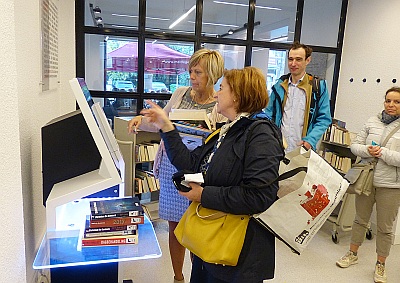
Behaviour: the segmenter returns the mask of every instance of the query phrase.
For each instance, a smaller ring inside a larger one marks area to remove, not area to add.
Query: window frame
[[[108,91],[91,90],[92,97],[101,98],[132,98],[137,100],[137,115],[142,108],[144,100],[149,99],[166,100],[170,99],[171,94],[153,93],[144,93],[144,64],[145,44],[146,40],[161,40],[194,43],[194,51],[199,50],[204,43],[213,44],[236,45],[245,47],[245,66],[250,66],[252,59],[252,51],[254,47],[267,48],[280,51],[287,51],[292,43],[268,42],[253,40],[253,36],[255,16],[255,9],[256,0],[249,0],[248,12],[247,35],[245,40],[237,39],[209,37],[202,35],[203,0],[196,0],[196,13],[195,32],[193,35],[187,34],[178,34],[150,31],[145,29],[146,5],[146,0],[131,0],[134,1],[139,1],[139,17],[137,30],[126,30],[126,29],[85,26],[85,0],[75,0],[75,24],[76,46],[76,76],[85,78],[85,34],[91,34],[117,36],[122,36],[128,38],[136,38],[138,42],[138,57],[137,92],[128,94]],[[310,45],[314,52],[328,53],[335,55],[335,62],[331,93],[331,114],[334,116],[340,67],[348,2],[348,0],[342,0],[342,4],[338,34],[338,41],[336,47],[315,46]],[[303,16],[304,0],[297,0],[297,6],[295,28],[294,40],[301,41],[301,28]]]

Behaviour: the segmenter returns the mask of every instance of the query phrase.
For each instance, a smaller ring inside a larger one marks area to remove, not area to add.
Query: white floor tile
[[[375,246],[375,237],[371,240],[366,240],[359,251],[359,263],[348,268],[344,269],[337,267],[335,263],[348,249],[350,238],[350,232],[343,232],[339,231],[339,244],[334,244],[331,238],[331,233],[332,223],[326,223],[317,234],[306,249],[300,256],[295,254],[281,242],[277,241],[276,264],[275,279],[263,282],[282,283],[295,283],[299,282],[316,283],[324,282],[325,283],[354,283],[373,282],[373,278],[374,266],[376,261]],[[168,246],[168,229],[167,222],[159,220],[154,222],[154,225],[163,254],[161,258],[147,260],[126,262],[120,263],[120,279],[132,279],[134,283],[173,283],[173,277],[172,267],[170,261]],[[391,250],[391,254],[386,263],[388,278],[388,282],[400,282],[400,245],[394,245]],[[184,267],[184,274],[187,283],[190,277],[190,263],[189,254],[187,251]]]

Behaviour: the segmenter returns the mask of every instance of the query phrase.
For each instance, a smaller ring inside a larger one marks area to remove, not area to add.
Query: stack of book
[[[188,124],[186,125],[191,125],[192,127],[196,127],[210,130],[211,129],[211,125],[210,121],[206,112],[206,110],[202,109],[197,110],[191,109],[190,110],[186,109],[171,109],[173,110],[169,113],[169,117],[171,121],[186,121],[184,122]]]
[[[127,198],[96,200],[90,202],[91,214],[87,216],[86,222],[82,237],[82,247],[101,246],[108,246],[128,244],[138,244],[138,225],[143,224],[144,222],[144,211],[137,197],[129,197]]]
[[[159,147],[159,144],[150,142],[151,143],[141,143],[136,145],[135,148],[135,162],[147,162],[154,161],[157,152]]]
[[[154,192],[160,190],[160,188],[159,179],[155,178],[153,172],[144,170],[136,169],[135,172],[135,193],[141,194],[142,193]]]
[[[351,164],[352,162],[351,158],[345,156],[341,156],[333,151],[325,150],[321,152],[320,151],[320,155],[329,163],[335,168],[345,173],[351,168]]]
[[[191,150],[203,144],[205,139],[212,133],[210,121],[206,112],[204,109],[199,110],[174,109],[169,113],[169,117],[178,131],[179,131],[182,138],[183,143]]]
[[[324,134],[323,139],[325,141],[350,146],[351,142],[351,133],[345,128],[346,124],[345,122],[337,119],[332,119],[332,123],[328,128]]]

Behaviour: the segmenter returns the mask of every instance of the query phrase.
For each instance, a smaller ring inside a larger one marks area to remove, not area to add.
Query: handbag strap
[[[381,147],[384,147],[389,139],[400,129],[400,124],[388,134],[385,139],[381,144]]]
[[[198,202],[196,209],[196,213],[198,217],[202,219],[213,220],[220,218],[227,215],[227,213],[220,211],[215,210],[215,212],[211,214],[207,215],[202,215],[200,214],[200,210],[202,207],[203,206],[199,203]]]

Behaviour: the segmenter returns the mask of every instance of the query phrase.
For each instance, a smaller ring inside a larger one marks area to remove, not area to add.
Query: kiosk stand
[[[86,216],[90,214],[90,198],[102,192],[109,197],[121,197],[125,195],[123,183],[124,177],[124,162],[117,143],[100,104],[94,102],[83,79],[76,78],[69,81],[80,109],[54,119],[45,125],[42,130],[43,201],[46,206],[47,230],[33,264],[34,269],[51,268],[51,283],[64,282],[74,282],[118,283],[118,262],[160,257],[161,251],[152,224],[145,215],[145,224],[139,225],[139,244],[129,245],[89,247],[81,248],[81,238]]]

